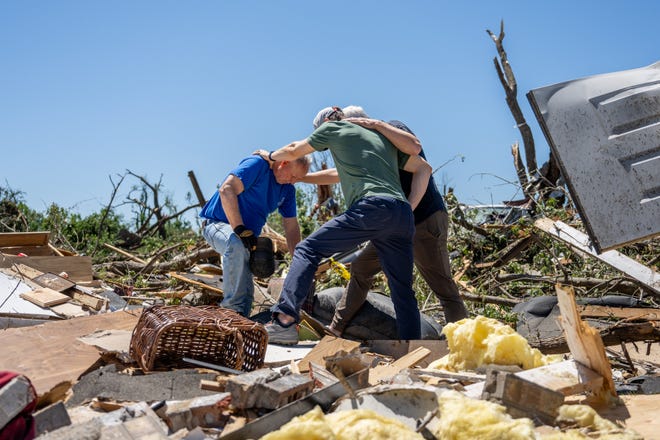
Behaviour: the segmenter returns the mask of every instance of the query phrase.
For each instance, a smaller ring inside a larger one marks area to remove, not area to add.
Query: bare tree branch
[[[527,124],[517,100],[517,83],[511,67],[505,50],[503,46],[504,32],[504,24],[502,19],[500,27],[500,33],[498,37],[489,30],[485,30],[494,42],[500,59],[494,58],[494,62],[497,73],[506,95],[506,101],[514,118],[523,140],[527,170],[530,175],[536,174],[538,169],[533,136],[530,128]]]
[[[118,192],[119,188],[126,176],[125,174],[117,176],[120,178],[117,184],[115,184],[111,176],[108,177],[113,187],[110,199],[106,207],[102,211],[103,214],[98,227],[96,234],[97,235],[95,244],[90,256],[94,257],[98,249],[101,237],[101,233],[104,227],[109,214],[112,208],[112,204]]]

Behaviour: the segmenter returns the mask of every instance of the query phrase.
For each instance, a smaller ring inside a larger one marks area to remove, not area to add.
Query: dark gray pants
[[[416,229],[413,242],[414,262],[420,273],[443,306],[446,322],[452,322],[468,317],[467,310],[451,274],[451,269],[447,247],[448,223],[448,214],[444,211],[438,211],[425,220],[415,225]],[[382,270],[376,250],[370,242],[361,252],[351,264],[351,278],[348,286],[339,302],[331,324],[334,329],[343,332],[349,322],[358,311],[365,301],[374,276]]]
[[[275,313],[284,313],[299,320],[299,311],[311,288],[315,272],[322,258],[328,257],[338,252],[347,251],[369,240],[383,263],[383,269],[387,276],[396,317],[399,339],[421,339],[420,316],[417,301],[412,287],[414,218],[410,205],[406,202],[386,197],[365,197],[355,202],[347,211],[327,222],[296,246],[292,261],[278,303],[271,309]]]

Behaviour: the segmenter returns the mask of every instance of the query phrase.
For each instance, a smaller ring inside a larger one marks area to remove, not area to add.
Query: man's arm
[[[413,210],[417,207],[423,196],[426,191],[432,172],[432,168],[420,155],[410,156],[403,169],[413,174],[411,185],[411,189],[408,200]]]
[[[406,131],[393,126],[383,121],[367,118],[347,118],[343,121],[354,123],[368,129],[374,129],[383,135],[394,145],[405,154],[416,155],[421,152],[421,144],[417,137]]]
[[[243,220],[239,208],[237,196],[244,191],[244,187],[243,182],[239,178],[232,174],[230,174],[225,180],[219,188],[220,198],[222,202],[222,206],[225,213],[232,228],[234,229],[238,226],[243,224]]]
[[[301,182],[320,185],[326,185],[335,184],[340,182],[338,173],[335,167],[330,169],[321,170],[314,172],[308,173],[297,181]]]
[[[289,218],[283,218],[283,221],[282,221],[288,249],[290,254],[293,255],[295,247],[301,240],[301,234],[299,225],[298,221],[296,217],[291,217]]]
[[[292,161],[315,151],[313,147],[306,140],[295,141],[290,144],[272,152],[265,159],[272,163],[276,161]]]

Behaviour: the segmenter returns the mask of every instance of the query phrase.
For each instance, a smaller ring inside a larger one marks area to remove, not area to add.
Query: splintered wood
[[[604,400],[617,397],[610,364],[606,356],[604,344],[598,331],[581,320],[575,300],[575,295],[572,287],[557,284],[556,289],[561,315],[559,319],[560,324],[564,331],[569,349],[575,360],[598,373],[603,377],[603,385],[601,390],[594,395]]]

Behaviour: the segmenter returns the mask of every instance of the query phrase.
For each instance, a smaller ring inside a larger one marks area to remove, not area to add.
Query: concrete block
[[[510,373],[493,370],[488,370],[482,394],[482,399],[491,400],[506,406],[510,415],[514,417],[526,417],[539,420],[547,424],[553,424],[556,417],[558,409],[564,402],[564,395],[560,392],[549,389]]]
[[[182,401],[169,401],[160,409],[157,412],[173,433],[183,428],[190,430],[200,427],[223,427],[229,417],[229,413],[228,409],[231,397],[230,393],[226,392]]]
[[[71,420],[63,402],[57,402],[34,413],[35,426],[36,436],[52,431],[71,424]]]
[[[225,391],[230,393],[232,398],[232,405],[237,408],[250,408],[255,407],[258,396],[258,389],[260,384],[269,382],[279,378],[281,374],[270,369],[260,369],[232,377],[227,382]]]
[[[275,409],[309,394],[314,389],[314,381],[306,375],[292,374],[283,376],[278,372],[268,369],[261,369],[232,377],[227,381],[226,391],[232,394],[232,406],[242,409],[253,408]]]
[[[255,407],[267,409],[276,409],[289,403],[304,397],[311,393],[314,387],[314,382],[309,376],[298,374],[290,374],[279,378],[271,382],[264,383],[259,385]]]

